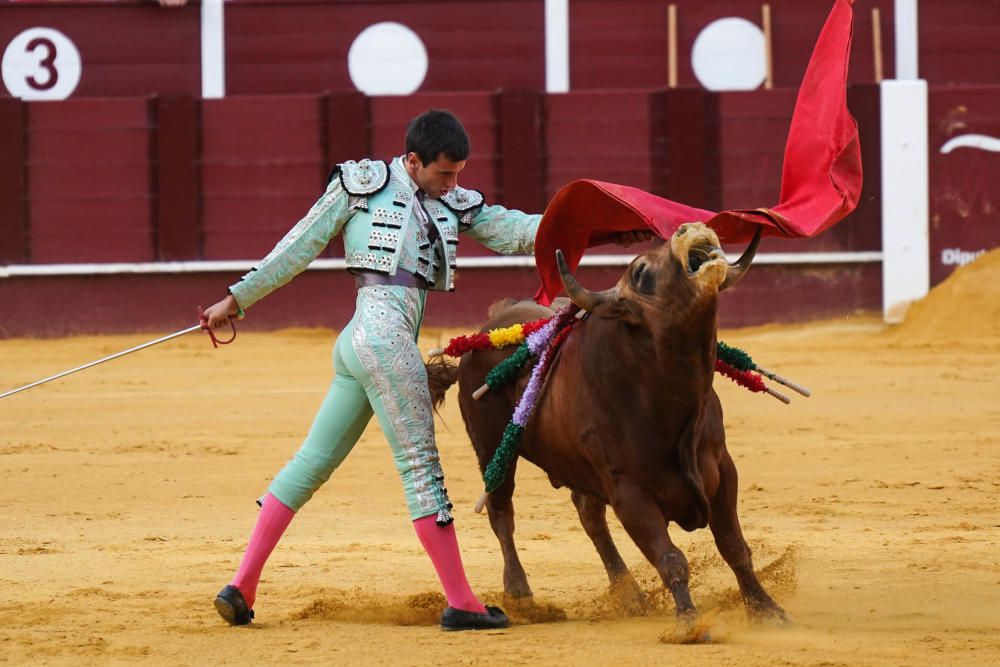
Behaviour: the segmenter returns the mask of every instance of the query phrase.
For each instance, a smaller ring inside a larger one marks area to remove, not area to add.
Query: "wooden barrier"
[[[239,276],[240,270],[176,275],[3,277],[6,265],[179,260],[258,260],[305,213],[324,187],[331,164],[367,152],[386,159],[402,152],[404,127],[412,114],[432,106],[452,108],[467,122],[474,152],[461,183],[484,190],[490,200],[531,211],[540,210],[554,191],[573,178],[587,177],[634,185],[683,202],[708,208],[766,206],[777,202],[784,139],[794,100],[793,90],[718,94],[682,88],[669,90],[586,92],[547,96],[525,91],[426,95],[369,99],[355,93],[231,98],[202,102],[188,95],[72,100],[58,104],[0,99],[0,191],[6,203],[0,234],[0,336],[167,327],[178,323],[172,312],[193,298],[205,304]],[[1000,135],[992,110],[1000,106],[1000,87],[960,87],[931,92],[932,276],[936,283],[978,251],[1000,244],[990,186],[1000,178],[991,152],[965,147],[941,153],[946,142],[964,134]],[[879,264],[760,266],[728,299],[722,322],[729,325],[833,315],[878,306]],[[876,85],[849,87],[849,103],[860,124],[865,185],[857,212],[819,238],[793,242],[767,239],[761,252],[876,251],[880,250],[879,97]],[[254,309],[272,327],[294,324],[340,326],[352,299],[349,278],[321,270],[301,277],[282,297]],[[532,294],[538,280],[531,268],[462,268],[459,298],[432,294],[428,324],[458,325],[476,322],[494,297]],[[151,289],[162,295],[139,322],[115,315],[115,301]],[[60,294],[72,294],[76,313],[47,324],[33,309],[39,301]],[[580,278],[599,288],[617,280],[621,267],[582,268]],[[475,243],[462,247],[464,258],[492,254]],[[337,240],[324,257],[343,257]]]
[[[21,101],[13,98],[0,98],[0,202],[4,202],[0,209],[0,263],[24,263],[30,260],[28,239],[26,155],[26,107]]]
[[[589,92],[547,96],[524,91],[367,98],[356,93],[231,98],[201,101],[189,96],[73,100],[58,104],[25,104],[9,98],[0,102],[4,151],[0,160],[6,197],[25,204],[3,208],[10,223],[3,226],[0,244],[6,263],[42,263],[253,259],[261,257],[305,213],[325,187],[330,168],[339,161],[371,156],[389,160],[402,152],[406,123],[417,112],[434,106],[456,110],[471,133],[473,152],[460,182],[483,191],[489,201],[538,212],[558,189],[575,178],[593,178],[635,186],[691,205],[712,209],[768,206],[777,203],[785,136],[794,100],[793,90],[717,94],[688,88],[644,92]],[[878,89],[870,86],[849,89],[862,129],[866,190],[857,214],[818,239],[796,241],[796,250],[878,250],[877,215],[868,208],[878,195]],[[490,253],[474,244],[463,248],[463,256]],[[337,243],[324,256],[342,256]]]
[[[348,66],[350,47],[361,32],[379,22],[399,22],[409,27],[423,42],[429,66],[419,92],[522,90],[545,90],[545,4],[537,0],[288,0],[228,0],[224,8],[225,78],[226,95],[322,94],[326,92],[357,92]],[[83,61],[82,78],[73,96],[200,95],[202,91],[200,2],[165,11],[149,0],[20,0],[15,3],[0,3],[0,51],[24,30],[45,26],[59,31],[74,43]],[[569,10],[570,91],[625,89],[635,90],[699,86],[690,61],[694,42],[705,27],[721,18],[738,17],[765,29],[760,0],[707,0],[685,4],[673,13],[663,0],[573,0]],[[924,0],[920,6],[921,33],[920,69],[931,85],[1000,85],[1000,70],[989,65],[995,42],[994,4],[983,0]],[[774,64],[773,85],[776,89],[796,87],[802,78],[814,41],[828,10],[828,3],[777,0],[768,3]],[[856,26],[849,81],[853,84],[874,83],[878,72],[871,11],[876,8],[884,26],[894,26],[894,6],[889,0],[855,0]],[[888,79],[895,75],[894,50],[887,41],[881,70]]]
[[[770,206],[778,201],[784,143],[794,99],[794,90],[717,94],[690,88],[644,92],[590,92],[548,96],[527,92],[448,94],[368,99],[357,93],[233,98],[203,101],[187,96],[74,100],[58,104],[25,104],[9,98],[0,102],[3,150],[0,165],[5,198],[25,205],[3,207],[8,220],[0,233],[4,263],[254,259],[263,256],[324,190],[331,166],[345,159],[372,156],[388,160],[402,152],[406,125],[412,115],[433,105],[456,110],[470,131],[474,151],[460,182],[483,191],[489,201],[538,212],[558,189],[575,178],[592,178],[631,185],[695,206],[712,209]],[[861,128],[865,189],[856,214],[817,239],[795,241],[795,251],[878,250],[878,92],[875,86],[852,86],[848,94]],[[996,93],[969,91],[940,93],[950,99],[973,94],[981,110]],[[789,249],[786,243],[768,239],[764,251]],[[490,254],[474,244],[463,248],[463,255]],[[336,244],[324,256],[342,256]]]

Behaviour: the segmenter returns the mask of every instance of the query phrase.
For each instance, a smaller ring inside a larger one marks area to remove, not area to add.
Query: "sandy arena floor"
[[[813,398],[795,398],[791,406],[741,390],[717,375],[732,452],[741,473],[741,517],[765,585],[795,621],[790,629],[751,626],[735,597],[735,581],[706,532],[670,531],[691,563],[693,597],[709,620],[714,643],[695,646],[669,644],[673,607],[659,592],[660,610],[645,617],[622,617],[608,601],[603,567],[577,521],[567,490],[553,490],[539,470],[522,463],[516,502],[520,551],[541,609],[530,615],[509,608],[516,624],[505,632],[444,634],[434,625],[443,602],[435,576],[409,524],[390,455],[374,423],[336,476],[298,516],[264,572],[254,626],[231,629],[216,616],[211,600],[236,568],[257,511],[254,500],[298,445],[328,384],[332,331],[246,332],[235,345],[215,351],[198,334],[0,401],[0,662],[46,664],[269,664],[310,662],[344,665],[503,664],[852,665],[1000,665],[1000,257],[995,251],[961,271],[915,308],[904,326],[889,330],[874,316],[722,333],[721,338],[750,352],[759,363],[813,388]],[[439,424],[440,443],[466,564],[473,587],[501,603],[500,555],[487,519],[472,512],[481,484],[453,394]],[[44,340],[0,340],[0,388],[13,387],[141,342],[145,335]],[[654,572],[615,522],[615,539],[647,590],[661,591]],[[458,332],[426,331],[421,344],[426,351]]]

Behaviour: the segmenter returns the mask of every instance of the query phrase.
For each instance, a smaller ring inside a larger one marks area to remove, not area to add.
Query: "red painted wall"
[[[544,202],[560,187],[574,178],[593,177],[643,187],[687,202],[687,189],[735,206],[769,205],[776,201],[782,148],[793,97],[786,92],[718,95],[691,91],[584,92],[553,96],[503,93],[432,94],[367,100],[351,96],[249,96],[202,101],[189,97],[87,99],[56,103],[0,104],[14,127],[3,134],[4,145],[28,147],[18,159],[16,151],[0,156],[3,174],[26,173],[27,242],[15,231],[1,238],[6,257],[28,257],[34,263],[145,261],[160,259],[259,259],[307,210],[323,189],[330,164],[343,159],[350,146],[387,159],[400,152],[405,125],[413,114],[430,106],[451,107],[467,122],[474,149],[462,183],[482,189],[491,200],[502,191],[504,201]],[[0,335],[53,334],[84,331],[170,328],[194,302],[208,303],[239,274],[0,279]],[[769,278],[740,285],[749,302],[728,309],[727,324],[806,318],[878,306],[878,265],[870,266],[763,268],[755,273]],[[254,312],[272,327],[296,324],[340,326],[350,307],[351,280],[339,273],[309,272]],[[463,270],[459,278],[460,297],[433,294],[429,324],[458,325],[476,322],[495,297],[533,294],[538,280],[533,270]],[[878,218],[864,215],[862,209],[818,240],[790,243],[767,239],[764,250],[867,249],[878,248]],[[867,170],[877,159],[870,136],[879,114],[871,86],[850,90],[859,105]],[[39,300],[61,300],[72,292],[73,311],[50,323],[36,310]],[[147,313],[124,317],[114,310],[122,299],[157,293]],[[580,275],[600,287],[616,282],[621,269],[588,269]],[[489,253],[477,244],[462,245],[464,256]],[[343,256],[338,241],[325,254]]]
[[[168,332],[188,327],[197,322],[196,305],[214,303],[239,276],[236,272],[207,274],[59,277],[0,280],[0,313],[0,337],[43,337],[112,332]],[[730,327],[841,316],[880,309],[881,290],[880,264],[799,267],[755,266],[741,283],[721,296],[720,325]],[[352,316],[356,290],[353,280],[345,272],[309,271],[258,304],[238,326],[241,332],[270,330],[292,326],[343,328]],[[430,293],[424,327],[479,327],[484,321],[488,305],[501,298],[512,296],[526,298],[539,287],[534,269],[462,269],[458,275],[459,287],[456,293]],[[622,268],[583,268],[576,273],[582,284],[595,289],[607,288],[618,281]],[[63,303],[56,318],[50,309],[39,308],[39,304]]]
[[[201,101],[200,90],[199,4],[169,11],[139,0],[62,2],[0,4],[0,48],[27,26],[47,25],[61,30],[77,42],[85,64],[76,97],[63,103],[26,103],[0,98],[0,264],[259,258],[304,214],[323,188],[331,164],[368,155],[388,159],[401,152],[404,127],[413,115],[431,106],[450,108],[464,118],[474,149],[462,182],[504,203],[537,212],[561,185],[583,176],[624,183],[705,208],[757,206],[777,202],[784,142],[797,85],[828,4],[772,0],[777,91],[709,94],[697,87],[687,59],[698,31],[713,19],[734,15],[759,22],[759,1],[678,2],[682,87],[664,91],[666,4],[655,0],[571,0],[572,94],[545,96],[543,0],[403,2],[230,0],[227,4],[228,99]],[[930,80],[931,283],[937,283],[980,250],[1000,245],[1000,221],[992,192],[1000,179],[998,153],[965,148],[943,155],[939,149],[948,139],[971,132],[1000,138],[1000,73],[994,27],[1000,22],[1000,0],[927,0],[920,3],[921,73]],[[0,336],[179,328],[190,324],[193,304],[213,301],[236,274],[0,279]],[[724,300],[724,326],[837,315],[880,307],[880,264],[758,268]],[[815,240],[765,240],[763,252],[880,249],[878,91],[872,84],[870,8],[882,8],[885,74],[892,76],[892,3],[887,0],[858,0],[849,100],[860,124],[866,181],[856,213]],[[352,90],[345,59],[353,35],[372,22],[392,19],[408,23],[426,40],[432,57],[428,77],[419,95],[368,99]],[[342,272],[309,272],[255,309],[248,328],[300,325],[342,326],[351,309],[353,284]],[[431,294],[428,324],[455,326],[478,322],[490,301],[501,296],[531,294],[538,283],[533,270],[467,270],[460,272],[458,295]],[[599,289],[616,282],[620,268],[582,270],[580,280]],[[73,303],[54,320],[37,303]],[[119,308],[122,300],[145,305],[139,314]],[[464,244],[463,255],[489,254],[476,244]],[[325,256],[343,256],[337,240]]]
[[[202,152],[201,156],[203,259],[258,258],[266,254],[295,221],[303,217],[311,204],[322,192],[326,167],[320,135],[320,105],[316,96],[270,96],[266,97],[233,97],[222,100],[207,100],[202,103]]]
[[[28,249],[32,263],[150,261],[154,259],[151,181],[149,102],[141,98],[79,99],[56,103],[43,102],[28,104],[27,142]]]
[[[494,90],[498,88],[544,88],[544,4],[536,0],[495,0],[488,2],[441,0],[410,2],[231,2],[226,5],[227,86],[231,94],[314,92],[326,90],[354,90],[347,67],[347,55],[354,38],[369,25],[384,21],[402,22],[419,35],[428,53],[429,68],[421,91],[464,90]]]
[[[564,95],[551,95],[545,97],[547,160],[546,198],[550,198],[564,185],[581,177],[620,183],[649,190],[652,183],[650,158],[650,103],[648,91],[606,91],[602,92],[577,92]]]
[[[347,53],[355,37],[367,26],[380,21],[401,21],[419,34],[428,50],[429,70],[420,92],[513,89],[545,90],[544,0],[285,0],[229,0],[225,5],[226,25],[225,42],[227,93],[233,95],[288,94],[354,90],[347,68]],[[0,48],[28,27],[47,26],[63,31],[77,45],[83,60],[83,75],[75,96],[200,94],[200,3],[165,10],[146,0],[21,0],[0,5]],[[571,85],[573,90],[661,88],[667,83],[667,5],[665,0],[570,0]],[[919,3],[920,71],[931,85],[1000,84],[1000,40],[995,39],[1000,12],[999,0],[924,0]],[[830,3],[798,0],[771,0],[775,87],[797,87]],[[713,20],[734,15],[761,25],[760,0],[677,0],[680,86],[699,86],[689,62],[697,34]],[[893,2],[889,0],[855,0],[856,20],[850,79],[855,85],[874,82],[871,9],[881,9],[884,77],[894,76]]]
[[[933,86],[969,84],[999,84],[1000,80],[1000,0],[939,0],[932,2],[924,0],[919,3],[919,74]]]
[[[931,282],[936,285],[961,264],[970,261],[978,252],[1000,246],[1000,152],[958,147],[945,155],[940,151],[948,140],[962,135],[975,134],[986,135],[1000,142],[1000,116],[996,113],[1000,105],[1000,88],[953,87],[931,90],[929,98],[930,228]]]
[[[572,0],[570,4],[571,44],[571,84],[573,88],[664,88],[668,81],[668,2],[663,0],[621,0],[611,3],[601,0]],[[824,2],[804,2],[800,0],[768,0],[771,8],[774,87],[798,87],[817,36],[831,4]],[[680,86],[700,86],[691,64],[692,48],[701,30],[714,20],[738,16],[762,27],[761,0],[726,0],[715,2],[676,2],[678,27],[678,82]],[[883,57],[885,78],[893,76],[894,49],[893,0],[856,0],[855,5],[855,27],[850,82],[857,84],[874,82],[871,9],[878,6],[882,17]],[[930,2],[921,2],[921,11]]]
[[[193,259],[253,259],[261,257],[292,224],[302,217],[324,188],[330,166],[347,155],[332,136],[335,132],[363,134],[372,150],[351,154],[389,159],[401,152],[405,126],[411,115],[431,106],[451,107],[466,121],[474,149],[461,181],[495,201],[507,181],[505,202],[522,200],[537,212],[558,189],[573,179],[588,177],[636,186],[694,205],[717,208],[769,206],[777,202],[785,137],[794,97],[790,91],[705,94],[694,126],[680,122],[693,100],[688,92],[595,92],[521,98],[513,111],[504,111],[508,96],[480,94],[435,94],[373,99],[352,111],[351,128],[336,122],[340,110],[354,99],[307,96],[234,97],[223,100],[116,98],[5,105],[12,124],[3,137],[12,150],[0,159],[9,196],[15,199],[3,239],[5,261],[43,263]],[[931,92],[932,239],[939,247],[973,250],[994,245],[997,210],[989,196],[998,175],[995,153],[964,148],[943,156],[939,148],[954,135],[973,133],[1000,136],[996,114],[1000,88],[954,88]],[[791,242],[767,239],[764,250],[877,250],[880,246],[877,88],[864,86],[851,88],[852,105],[860,120],[866,177],[860,208],[851,218],[816,239]],[[486,253],[474,244],[465,253]],[[523,142],[510,135],[519,126]],[[691,143],[699,132],[705,140]]]
[[[23,1],[0,5],[0,49],[5,49],[8,43],[21,32],[31,27],[49,27],[60,31],[72,40],[82,56],[82,75],[74,96],[116,96],[155,93],[163,94],[172,93],[201,94],[200,6],[196,4],[168,12],[151,2],[130,1],[106,2],[77,1],[35,2]]]

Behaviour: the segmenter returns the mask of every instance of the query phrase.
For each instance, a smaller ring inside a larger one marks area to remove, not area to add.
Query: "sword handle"
[[[207,317],[205,316],[203,307],[199,305],[198,310],[202,330],[206,331],[210,338],[215,349],[220,345],[230,344],[235,340],[237,333],[235,325],[235,317],[231,316],[228,318],[232,329],[232,336],[227,340],[221,340],[216,337],[214,330],[209,327]]]

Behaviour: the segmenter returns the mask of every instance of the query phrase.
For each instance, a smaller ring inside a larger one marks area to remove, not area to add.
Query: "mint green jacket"
[[[425,279],[432,290],[453,291],[459,235],[472,237],[495,251],[506,254],[531,254],[541,216],[485,204],[482,193],[457,187],[440,199],[423,198],[423,211],[418,211],[417,187],[406,171],[401,157],[389,163],[373,160],[350,161],[338,165],[325,192],[302,219],[281,239],[271,252],[229,289],[240,307],[245,310],[307,268],[337,234],[344,234],[345,258],[349,270],[375,271],[391,275],[401,268],[412,272]],[[432,243],[425,231],[425,216],[438,231]]]

